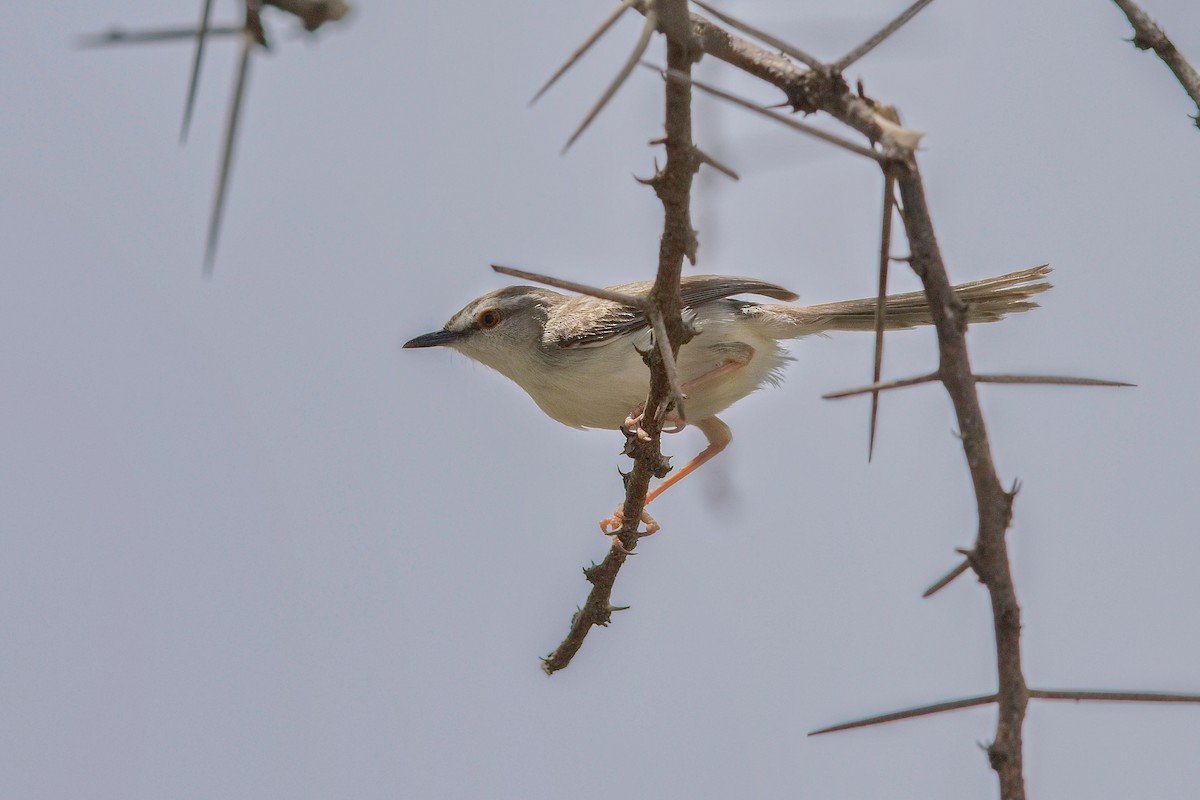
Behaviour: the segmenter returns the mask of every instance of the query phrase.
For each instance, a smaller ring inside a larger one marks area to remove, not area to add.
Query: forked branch
[[[679,278],[683,258],[694,255],[695,241],[688,213],[688,192],[697,160],[690,133],[690,91],[692,86],[778,119],[757,105],[691,80],[692,45],[780,89],[794,110],[808,113],[823,111],[865,137],[870,146],[861,146],[821,132],[823,137],[880,163],[887,183],[896,187],[911,255],[906,259],[921,280],[938,340],[938,367],[933,373],[899,381],[881,382],[877,372],[872,385],[830,395],[843,397],[938,381],[942,383],[953,405],[977,506],[977,537],[964,562],[937,585],[943,585],[972,567],[990,595],[996,651],[997,692],[908,710],[824,729],[829,731],[994,703],[999,711],[996,732],[987,752],[1005,800],[1024,800],[1022,730],[1028,699],[1199,701],[1200,697],[1136,692],[1057,691],[1028,689],[1022,669],[1021,620],[1006,543],[1016,489],[1006,490],[998,477],[976,387],[980,383],[1045,383],[1083,385],[1129,385],[1091,379],[976,374],[972,369],[965,340],[970,307],[951,285],[938,243],[915,152],[920,135],[889,118],[880,105],[848,87],[839,72],[892,34],[929,1],[922,0],[834,65],[824,65],[795,48],[713,9],[720,19],[808,65],[803,69],[785,56],[729,32],[699,14],[687,15],[683,0],[644,0],[632,6],[652,20],[657,13],[659,30],[679,31],[681,20],[690,20],[692,38],[668,35],[666,81],[667,166],[650,181],[664,205],[665,217],[658,275],[649,299],[659,314],[673,354],[688,335],[680,317]],[[636,463],[626,482],[625,523],[619,533],[621,547],[614,546],[603,562],[584,571],[594,586],[586,604],[572,619],[570,635],[545,663],[547,673],[565,667],[592,625],[608,624],[613,608],[609,601],[617,571],[637,542],[636,524],[643,507],[650,477],[663,468],[656,411],[670,400],[666,353],[651,353],[651,391],[645,408],[651,441],[629,444]],[[889,257],[886,248],[880,255],[885,270]]]

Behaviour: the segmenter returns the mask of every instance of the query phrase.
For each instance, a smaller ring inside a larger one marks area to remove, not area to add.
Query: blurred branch
[[[306,30],[311,32],[315,31],[324,24],[331,21],[338,21],[344,18],[350,11],[350,6],[342,0],[261,0],[261,5],[270,5],[299,18]]]
[[[634,49],[613,80],[568,140],[563,149],[564,154],[599,114],[632,72],[648,46],[651,38],[658,26],[657,16],[652,6],[646,13],[644,24],[638,40],[635,44]]]
[[[196,27],[172,28],[130,32],[115,28],[104,34],[85,37],[80,41],[83,46],[149,42],[186,39],[195,40],[180,137],[181,142],[186,142],[195,105],[201,68],[207,39],[215,35],[240,35],[242,40],[234,88],[229,107],[215,193],[209,220],[203,264],[204,275],[211,276],[231,175],[233,159],[253,49],[256,45],[264,48],[268,47],[266,33],[261,18],[262,7],[269,5],[298,17],[306,30],[314,31],[327,22],[343,19],[351,8],[344,0],[243,0],[246,21],[240,26],[215,26],[210,24],[212,0],[202,0],[199,22]]]
[[[210,21],[212,5],[212,0],[202,0],[200,19],[194,36],[195,43],[192,68],[189,77],[189,83],[185,101],[185,108],[181,128],[180,139],[181,143],[185,143],[188,135],[196,97],[205,46],[210,30]]]
[[[81,36],[78,41],[81,47],[95,47],[119,44],[131,44],[152,43],[197,38],[197,28],[190,26],[132,31],[116,27],[102,33]],[[244,26],[225,26],[211,26],[206,29],[206,36],[229,36],[241,33]]]
[[[1164,32],[1134,0],[1113,0],[1123,12],[1132,26],[1135,34],[1132,43],[1140,50],[1153,50],[1168,67],[1200,111],[1200,75],[1180,52]],[[1200,128],[1200,112],[1192,117],[1196,126]]]
[[[246,23],[242,36],[242,47],[233,95],[231,96],[216,190],[211,211],[203,264],[204,274],[208,277],[212,274],[237,139],[237,135],[248,76],[252,50],[256,44],[264,41],[261,23],[257,12],[248,7]]]

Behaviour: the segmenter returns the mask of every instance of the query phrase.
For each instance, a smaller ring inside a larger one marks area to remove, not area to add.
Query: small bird
[[[649,372],[641,356],[654,345],[650,323],[639,309],[591,296],[569,296],[544,288],[518,285],[499,289],[472,300],[439,330],[410,339],[404,348],[447,346],[494,369],[519,385],[549,417],[574,428],[635,429],[649,389]],[[778,385],[789,356],[778,342],[831,331],[873,331],[876,297],[809,306],[766,304],[734,299],[735,295],[753,295],[791,302],[799,297],[781,286],[745,277],[701,275],[683,277],[680,288],[685,318],[696,334],[677,353],[677,370],[686,401],[686,420],[671,418],[674,433],[689,423],[702,430],[709,444],[698,456],[648,494],[646,504],[724,449],[732,439],[731,429],[715,415],[765,385]],[[1038,307],[1029,298],[1052,287],[1043,280],[1051,268],[1043,266],[953,287],[969,307],[969,322],[994,322],[1008,314]],[[886,296],[886,329],[904,329],[933,323],[923,291]],[[642,297],[650,293],[651,281],[612,286],[613,292]],[[622,523],[619,512],[600,524],[608,532]],[[643,516],[649,534],[659,528],[651,518]]]

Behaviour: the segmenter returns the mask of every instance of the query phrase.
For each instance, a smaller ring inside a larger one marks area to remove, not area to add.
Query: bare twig
[[[912,132],[893,124],[877,114],[872,103],[851,93],[840,74],[830,71],[802,69],[786,58],[730,33],[699,14],[691,14],[691,20],[696,40],[705,52],[780,89],[794,110],[806,113],[824,111],[856,130],[872,141],[880,142],[883,152],[869,155],[881,163],[892,157],[904,157],[913,147],[898,141],[895,134],[900,133],[902,139],[911,139]]]
[[[884,41],[910,20],[933,0],[918,0],[870,38],[855,48],[833,64],[833,69],[839,73],[860,59]]]
[[[1200,703],[1200,694],[1134,691],[1044,690],[1027,689],[1028,698],[1035,699],[1116,702]],[[877,725],[897,721],[990,704],[996,702],[997,694],[989,694],[921,706],[860,719],[812,731],[811,736]]]
[[[180,137],[181,142],[186,142],[195,101],[203,55],[209,28],[212,0],[203,0],[198,28],[195,33],[195,48],[192,68],[190,74]]]
[[[1135,46],[1142,50],[1152,49],[1168,67],[1200,111],[1200,75],[1180,52],[1166,34],[1134,0],[1113,0],[1123,12],[1133,27],[1135,35],[1132,41]],[[1196,125],[1200,128],[1200,112],[1192,117]]]
[[[1116,702],[1186,703],[1200,703],[1200,694],[1136,691],[1056,690],[1035,689],[1030,688],[1029,697],[1038,699],[1083,701]]]
[[[924,591],[922,595],[923,598],[929,598],[951,583],[970,568],[970,564],[969,560],[965,560],[958,565]]]
[[[204,259],[204,275],[212,275],[217,245],[232,164],[242,103],[248,76],[252,48],[261,37],[261,24],[257,12],[248,7],[239,64],[234,92],[231,99],[217,186],[210,219]]]
[[[891,176],[885,174],[883,206],[880,243],[878,287],[875,312],[873,384],[878,384],[881,380],[886,320],[886,299],[895,200],[894,193],[895,182]],[[868,462],[872,459],[876,433],[879,404],[879,390],[871,391],[871,408],[870,412]]]
[[[125,44],[144,44],[196,38],[197,28],[190,26],[131,31],[120,28],[113,28],[103,33],[80,36],[78,46],[86,48]],[[210,26],[207,30],[207,36],[230,36],[240,34],[244,26]]]
[[[633,51],[614,79],[565,144],[562,153],[566,152],[602,110],[629,76],[645,52],[658,25],[658,17],[652,6],[646,12],[643,28]]]
[[[696,157],[700,163],[706,164],[735,181],[740,180],[740,176],[731,168],[718,161],[698,147],[695,150]]]
[[[646,298],[614,291],[610,289],[597,287],[524,270],[493,264],[492,269],[498,273],[524,280],[530,281],[607,300],[645,311],[649,304]]]
[[[1133,387],[1137,384],[1119,381],[1079,377],[1061,376],[1012,375],[1007,374],[983,374],[975,376],[975,383],[1042,385],[1086,386],[1121,387]]]
[[[874,150],[860,145],[833,134],[762,107],[752,102],[672,70],[663,70],[659,67],[648,63],[643,66],[659,71],[667,80],[685,83],[709,94],[752,111],[793,129],[815,137],[880,163],[885,163],[885,157]]]
[[[692,0],[693,3],[721,21],[746,34],[767,44],[785,54],[803,63],[811,69],[823,73],[830,69],[821,61],[792,45],[748,24],[734,18],[699,0]]]
[[[609,30],[619,17],[639,0],[622,0],[613,10],[600,25],[571,55],[567,60],[538,91],[530,101],[531,106],[547,91]]]
[[[907,378],[875,383],[865,386],[825,394],[821,397],[827,400],[840,399],[865,394],[875,394],[886,391],[934,382],[940,380],[940,373],[934,372],[923,375]]]
[[[678,377],[677,365],[665,319],[658,306],[652,303],[647,310],[654,334],[655,343],[661,360],[665,378],[669,389],[667,401],[660,406],[659,419],[667,411],[673,409],[681,420],[686,419],[684,404],[685,398]]]
[[[990,694],[922,706],[856,720],[831,726],[810,732],[808,735],[812,736],[870,726],[896,721],[924,716],[955,710],[990,704],[996,701],[996,694]]]
[[[1135,387],[1133,383],[1100,379],[1060,376],[1049,376],[986,374],[974,376],[973,380],[977,383],[1046,385],[1124,387]],[[865,386],[824,394],[823,399],[840,399],[870,393],[874,395],[882,391],[887,391],[937,381],[941,377],[939,371],[920,376],[874,383]]]

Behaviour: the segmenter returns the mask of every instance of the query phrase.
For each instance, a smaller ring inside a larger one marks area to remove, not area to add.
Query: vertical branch
[[[691,16],[697,38],[705,51],[782,89],[795,110],[823,111],[881,145],[881,155],[887,158],[886,173],[894,177],[900,191],[904,222],[911,249],[912,266],[923,282],[939,343],[939,377],[953,403],[976,498],[978,514],[977,540],[967,557],[990,595],[996,649],[999,717],[994,741],[988,748],[989,761],[997,774],[1003,800],[1024,800],[1022,728],[1029,695],[1022,671],[1020,644],[1020,615],[1007,551],[1006,532],[1011,518],[1013,495],[1003,489],[995,468],[966,348],[967,306],[953,291],[939,250],[914,153],[919,136],[877,115],[874,104],[851,93],[840,74],[825,75],[799,69],[769,52],[720,29],[698,15]]]
[[[583,571],[593,587],[582,608],[573,616],[567,636],[543,662],[543,670],[549,675],[567,666],[594,625],[607,625],[614,609],[610,601],[615,578],[639,539],[638,529],[652,477],[663,477],[670,467],[661,453],[661,431],[671,396],[670,380],[660,347],[646,354],[652,380],[640,428],[650,437],[647,441],[633,434],[627,440],[626,453],[634,459],[634,467],[625,478],[626,495],[623,507],[623,525],[616,535],[621,545],[612,547],[602,562]],[[690,217],[690,190],[698,162],[691,134],[691,86],[686,83],[665,80],[665,133],[666,165],[648,181],[664,206],[664,226],[660,244],[658,272],[648,298],[663,321],[672,354],[692,335],[683,323],[679,286],[684,257],[694,262],[697,245]],[[667,35],[667,65],[688,75],[700,52],[693,39],[685,0],[657,0],[654,7],[661,31]]]
[[[877,298],[875,309],[875,330],[873,375],[872,382],[877,384],[881,381],[884,344],[884,334],[886,326],[886,302],[888,275],[891,259],[892,222],[895,208],[895,178],[885,170],[884,192],[881,231]],[[872,459],[877,427],[879,404],[879,391],[872,391],[871,396],[868,461]]]
[[[1200,702],[1200,695],[1138,692],[1052,691],[1027,688],[1021,667],[1021,621],[1006,541],[1017,486],[1006,492],[997,473],[976,389],[976,383],[1048,383],[1072,385],[1129,385],[1117,382],[1072,378],[973,374],[965,342],[970,308],[950,283],[940,252],[914,151],[921,134],[900,126],[894,117],[861,93],[851,93],[836,65],[803,70],[781,56],[727,32],[697,14],[687,15],[685,0],[642,0],[635,6],[667,34],[666,133],[667,165],[648,181],[665,207],[658,273],[645,310],[654,320],[660,346],[646,355],[651,368],[651,387],[642,424],[648,440],[630,436],[626,451],[636,462],[626,481],[627,492],[619,541],[602,564],[584,570],[594,587],[587,603],[572,621],[570,636],[546,662],[547,673],[565,666],[592,625],[607,623],[613,609],[608,603],[615,574],[636,543],[650,476],[665,474],[666,464],[659,447],[662,423],[672,401],[665,363],[691,335],[682,320],[679,282],[684,257],[695,260],[697,244],[690,220],[689,198],[692,178],[700,157],[691,142],[690,91],[692,85],[761,112],[750,103],[690,81],[690,67],[703,51],[781,89],[795,111],[823,111],[877,143],[880,149],[860,152],[882,164],[885,177],[885,198],[880,260],[880,291],[877,303],[875,381],[869,386],[825,396],[873,395],[872,439],[879,391],[939,380],[952,400],[977,505],[978,529],[973,549],[960,551],[968,560],[925,594],[934,592],[970,565],[987,589],[992,608],[997,670],[997,693],[904,710],[826,728],[819,732],[846,729],[996,702],[999,711],[995,738],[986,749],[1004,800],[1025,800],[1022,730],[1029,699],[1117,700]],[[883,384],[879,383],[891,220],[894,203],[893,185],[899,189],[902,218],[910,245],[912,267],[922,281],[938,341],[938,372]],[[847,64],[877,44],[929,1],[920,0],[840,63]],[[1045,274],[1040,269],[1003,277],[1025,280]],[[1132,0],[1114,0],[1125,10]],[[1029,307],[1024,296],[1014,306]],[[823,137],[845,146],[837,137]]]
[[[976,497],[979,524],[976,543],[968,558],[989,593],[992,606],[998,677],[997,698],[999,713],[995,738],[987,750],[991,765],[997,773],[1003,800],[1022,800],[1025,796],[1023,774],[1022,728],[1029,695],[1022,671],[1020,643],[1020,616],[1007,549],[1006,534],[1011,518],[1013,494],[1005,491],[996,472],[966,347],[967,307],[953,292],[940,254],[915,156],[898,170],[898,181],[914,268],[924,284],[939,342],[939,375],[953,403]]]
[[[665,101],[665,136],[666,164],[649,182],[663,205],[664,217],[657,275],[648,299],[659,311],[664,322],[672,354],[692,335],[683,324],[680,282],[684,258],[695,262],[697,242],[690,218],[690,191],[698,163],[692,140],[691,86],[682,82],[664,81]],[[636,462],[628,480],[623,526],[618,535],[625,548],[631,548],[637,541],[636,527],[642,513],[650,477],[661,472],[660,436],[670,390],[662,355],[657,350],[650,354],[651,385],[642,427],[650,437],[650,442],[631,438],[628,450]],[[692,64],[698,59],[699,51],[694,44],[685,0],[658,0],[655,5],[662,29],[667,35],[667,67],[690,76]]]

